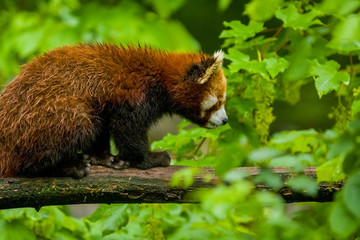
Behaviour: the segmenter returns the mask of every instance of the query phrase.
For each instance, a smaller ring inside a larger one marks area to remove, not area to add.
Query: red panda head
[[[226,98],[226,79],[223,73],[222,66],[224,55],[222,51],[218,51],[212,56],[206,56],[199,62],[192,64],[188,69],[184,78],[184,82],[189,90],[183,98],[186,101],[182,103],[185,111],[182,111],[182,115],[200,126],[208,128],[213,128],[224,125],[227,123],[228,118],[224,106]]]

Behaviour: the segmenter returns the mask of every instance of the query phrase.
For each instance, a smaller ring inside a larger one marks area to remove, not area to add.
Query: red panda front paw
[[[111,158],[108,158],[108,164],[107,162],[106,166],[116,169],[121,170],[121,169],[125,169],[130,167],[130,163],[127,161],[122,160],[117,157],[112,156]]]
[[[86,162],[80,162],[73,164],[66,167],[62,169],[62,176],[71,177],[78,179],[82,178],[88,175],[90,171],[90,164]]]
[[[88,158],[90,161],[91,165],[100,165],[105,166],[116,169],[125,169],[130,167],[130,163],[126,161],[119,159],[119,158],[107,153],[100,157],[96,156],[89,156]]]

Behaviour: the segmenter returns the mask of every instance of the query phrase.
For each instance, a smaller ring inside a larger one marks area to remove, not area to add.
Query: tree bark
[[[87,203],[195,203],[199,201],[189,196],[190,193],[199,188],[211,188],[221,183],[221,180],[216,175],[213,168],[207,167],[200,168],[202,173],[195,176],[194,184],[186,189],[179,187],[174,188],[169,186],[170,180],[174,172],[185,167],[180,166],[173,166],[162,168],[155,168],[147,170],[132,169],[116,170],[99,166],[92,166],[90,175],[82,179],[62,178],[4,178],[0,179],[0,209],[27,207],[33,207],[37,209],[43,206],[50,205],[82,204]],[[319,201],[317,202],[331,201],[335,192],[340,190],[344,182],[331,184],[325,183],[319,183],[318,195],[315,197],[310,197],[286,187],[282,188],[279,192],[287,202]],[[288,180],[296,175],[290,172],[288,168],[272,168],[276,174],[280,175],[285,185]],[[251,167],[239,168],[240,171],[246,171],[249,175],[249,179],[259,174],[259,168]],[[316,175],[315,168],[307,168],[304,174],[310,177],[316,179]],[[260,184],[256,184],[257,188],[271,190],[267,186]],[[205,174],[207,179],[211,176],[210,181],[204,181]]]

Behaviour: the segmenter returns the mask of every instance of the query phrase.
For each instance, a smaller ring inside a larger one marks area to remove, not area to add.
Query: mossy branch
[[[221,181],[215,174],[213,168],[205,167],[201,168],[201,174],[195,176],[194,184],[187,189],[170,187],[169,183],[174,172],[183,168],[182,166],[172,166],[164,168],[155,168],[147,170],[127,169],[119,171],[99,166],[92,166],[90,175],[82,179],[62,178],[6,178],[0,179],[0,209],[28,207],[33,207],[37,209],[43,206],[50,205],[82,204],[87,203],[198,203],[198,199],[191,198],[189,193],[200,188],[211,188],[221,183]],[[343,185],[343,182],[334,184],[320,183],[318,193],[316,197],[311,197],[295,192],[289,188],[282,188],[279,192],[287,202],[319,201],[317,202],[331,201],[335,192],[339,191]],[[296,174],[289,172],[289,168],[272,168],[276,174],[280,175],[284,183],[291,178],[293,178]],[[240,171],[247,171],[249,174],[249,179],[259,174],[259,168],[239,168]],[[305,175],[316,178],[315,168],[306,168]],[[256,184],[256,188],[269,189],[266,185]],[[204,178],[208,180],[211,175],[210,181],[204,181]]]

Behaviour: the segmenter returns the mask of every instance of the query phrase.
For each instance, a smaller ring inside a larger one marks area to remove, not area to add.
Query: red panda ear
[[[222,66],[222,64],[224,56],[223,52],[221,50],[216,52],[215,52],[213,56],[209,58],[205,59],[198,63],[193,64],[188,71],[186,75],[186,79],[189,79],[198,83],[199,84],[203,84],[207,82],[211,75],[218,71]]]

